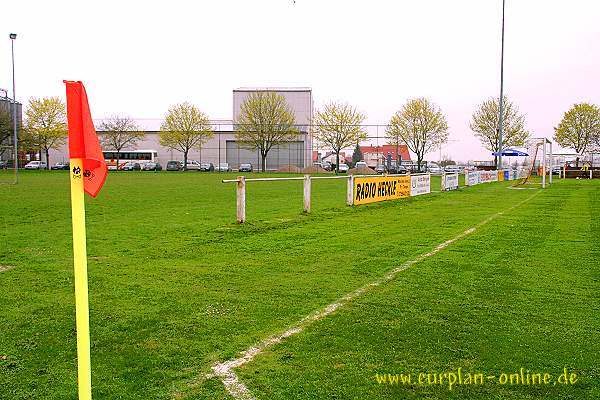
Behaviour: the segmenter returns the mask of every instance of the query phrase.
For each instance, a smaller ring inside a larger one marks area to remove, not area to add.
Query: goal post
[[[525,170],[521,180],[517,185],[523,185],[529,183],[533,175],[540,176],[542,188],[545,188],[547,184],[553,184],[552,168],[553,166],[552,159],[553,161],[552,143],[550,140],[544,137],[545,138],[532,138],[527,140],[526,144],[528,156],[525,159],[523,167]]]

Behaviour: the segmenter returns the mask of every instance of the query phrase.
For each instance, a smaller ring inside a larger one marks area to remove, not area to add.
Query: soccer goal
[[[546,175],[549,174],[548,184],[552,184],[553,179],[552,172],[552,142],[546,138],[531,138],[526,143],[527,151],[528,155],[525,159],[522,168],[521,179],[516,185],[522,185],[532,183],[532,176],[541,176],[541,187],[545,188],[547,183],[547,179]]]

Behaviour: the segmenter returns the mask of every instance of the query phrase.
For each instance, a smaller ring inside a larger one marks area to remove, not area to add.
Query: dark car
[[[160,163],[154,162],[149,162],[145,164],[144,165],[142,168],[144,171],[161,171],[162,169],[162,167]]]
[[[206,162],[202,162],[199,169],[198,170],[202,172],[210,172],[214,171],[214,167],[213,163]]]
[[[253,172],[253,168],[252,164],[248,163],[242,163],[244,164],[240,164],[239,168],[239,172]]]
[[[375,169],[375,172],[379,174],[382,174],[386,172],[386,168],[385,165],[381,164],[378,164]]]
[[[140,171],[141,169],[141,164],[136,162],[129,162],[120,167],[121,170],[126,171],[134,171],[132,170]]]
[[[69,162],[57,162],[55,165],[51,166],[51,170],[69,170]]]
[[[408,172],[407,168],[406,168],[403,166],[398,166],[395,173],[398,174],[407,174]]]
[[[170,160],[172,161],[168,161],[166,165],[166,170],[169,171],[178,171],[182,169],[182,164],[180,161]]]

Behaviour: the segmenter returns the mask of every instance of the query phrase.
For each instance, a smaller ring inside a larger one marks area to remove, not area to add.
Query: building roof
[[[374,146],[360,146],[361,153],[364,155],[367,154],[380,154],[383,156],[387,156],[387,152],[391,154],[392,160],[395,160],[396,152],[396,145],[388,145]],[[398,150],[401,160],[406,161],[410,161],[411,159],[410,154],[406,145],[399,145]]]
[[[235,92],[265,91],[288,92],[311,92],[313,88],[307,87],[241,87],[233,90]]]

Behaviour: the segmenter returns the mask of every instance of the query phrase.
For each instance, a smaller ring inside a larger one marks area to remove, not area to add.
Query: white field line
[[[285,339],[301,332],[307,327],[313,323],[326,317],[355,298],[359,297],[370,289],[392,280],[399,273],[429,257],[433,256],[455,242],[469,235],[494,219],[520,206],[531,199],[539,193],[538,191],[524,200],[487,218],[456,236],[440,244],[430,251],[419,255],[388,272],[384,276],[349,293],[325,307],[310,314],[302,319],[294,326],[284,332],[270,336],[252,347],[242,352],[238,358],[215,364],[211,367],[213,373],[206,375],[203,379],[209,379],[216,376],[220,379],[231,396],[240,400],[254,400],[255,398],[232,370],[249,362],[266,349],[281,342]]]

